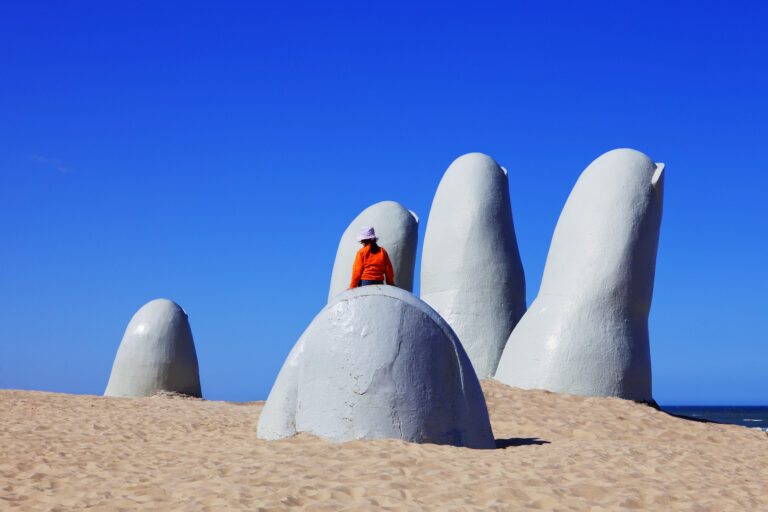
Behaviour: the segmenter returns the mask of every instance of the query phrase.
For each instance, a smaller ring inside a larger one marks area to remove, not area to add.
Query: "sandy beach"
[[[10,390],[0,390],[0,510],[77,510],[329,510],[632,510],[751,511],[768,510],[768,435],[761,430],[679,419],[644,405],[618,399],[589,398],[538,391],[522,391],[487,379],[482,382],[497,443],[497,450],[474,450],[447,446],[411,444],[394,440],[365,440],[335,444],[307,435],[271,442],[256,440],[256,426],[263,402],[240,404],[167,396],[130,399]]]

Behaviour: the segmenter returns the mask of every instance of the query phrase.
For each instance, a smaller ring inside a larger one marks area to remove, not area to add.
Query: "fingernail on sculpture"
[[[617,149],[604,154],[591,163],[581,175],[568,198],[555,229],[547,259],[539,294],[511,335],[494,378],[511,386],[590,396],[617,397],[646,402],[653,402],[649,347],[648,320],[652,297],[657,249],[662,212],[664,164],[656,164],[644,154],[631,149]]]
[[[418,236],[418,217],[399,203],[392,201],[382,201],[367,208],[356,217],[343,233],[338,247],[331,278],[329,301],[338,294],[348,289],[355,256],[361,247],[356,237],[362,226],[374,226],[378,238],[378,244],[387,251],[394,270],[394,278],[395,286],[409,291],[413,290],[413,279]]]
[[[435,194],[428,219],[422,255],[420,297],[436,310],[453,328],[467,352],[479,379],[493,376],[510,333],[526,310],[524,273],[518,250],[510,202],[507,172],[490,157],[480,153],[470,153],[457,158],[446,171]]]
[[[356,439],[393,438],[411,442],[446,444],[475,448],[494,448],[495,444],[484,397],[479,382],[459,341],[449,326],[436,312],[409,292],[391,286],[371,285],[346,291],[334,298],[315,318],[300,338],[286,360],[270,393],[258,423],[258,437],[262,439],[280,439],[303,431],[338,443]]]
[[[198,397],[202,397],[196,352],[187,314],[181,307],[174,302],[166,299],[156,299],[144,305],[132,318],[128,325],[116,355],[107,387],[104,395],[122,397],[144,397],[151,396],[161,391],[169,391]]]

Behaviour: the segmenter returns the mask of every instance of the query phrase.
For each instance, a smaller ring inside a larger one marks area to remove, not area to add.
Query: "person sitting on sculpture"
[[[363,246],[357,253],[354,261],[350,289],[355,288],[359,286],[384,284],[384,279],[388,285],[394,285],[394,274],[392,265],[386,250],[378,245],[374,227],[370,226],[364,226],[359,233],[357,239]]]

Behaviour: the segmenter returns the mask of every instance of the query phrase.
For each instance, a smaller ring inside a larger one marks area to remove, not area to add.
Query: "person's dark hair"
[[[370,245],[370,249],[371,253],[375,254],[379,252],[380,247],[377,245],[377,241],[374,239],[367,239],[369,240],[364,240],[361,242],[365,245]]]

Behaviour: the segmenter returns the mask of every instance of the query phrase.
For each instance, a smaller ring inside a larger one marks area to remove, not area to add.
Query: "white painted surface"
[[[166,299],[156,299],[143,306],[133,317],[129,323],[117,352],[107,387],[104,396],[141,397],[151,396],[160,391],[171,391],[201,397],[201,391],[197,358],[193,339],[186,312],[174,302]]]
[[[352,268],[356,254],[362,246],[356,239],[359,231],[363,226],[374,226],[378,239],[378,244],[386,250],[393,266],[395,286],[409,291],[413,290],[413,279],[418,236],[418,217],[399,203],[392,201],[382,201],[367,208],[352,221],[343,234],[338,247],[331,278],[329,301],[338,294],[348,289],[352,275]]]
[[[617,149],[601,156],[590,164],[577,181],[568,199],[555,229],[538,296],[511,335],[494,378],[509,385],[529,389],[534,388],[581,395],[617,397],[652,402],[652,385],[647,321],[651,305],[663,196],[663,164],[657,164],[640,152],[629,149]]]
[[[446,171],[437,189],[428,218],[421,262],[421,298],[436,310],[453,328],[467,352],[479,378],[489,377],[494,374],[508,337],[526,309],[524,273],[518,250],[511,209],[507,172],[490,157],[480,153],[470,153],[457,158]]]
[[[448,444],[476,448],[493,448],[495,444],[482,391],[471,365],[455,334],[439,315],[409,292],[391,286],[375,285],[349,290],[337,296],[319,313],[299,339],[283,366],[269,395],[258,424],[258,438],[277,439],[304,432],[339,442],[365,438],[395,438],[412,442]]]

